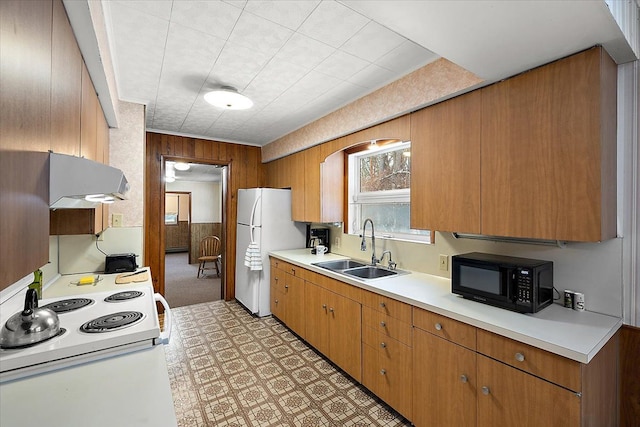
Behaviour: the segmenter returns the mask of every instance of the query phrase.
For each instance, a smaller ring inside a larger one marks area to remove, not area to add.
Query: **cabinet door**
[[[287,326],[296,333],[303,338],[305,337],[305,323],[304,296],[304,281],[301,277],[296,277],[290,274],[286,274],[285,277],[286,282],[285,287],[286,320]]]
[[[80,155],[88,159],[97,160],[97,113],[99,104],[95,90],[88,72],[84,63],[82,69],[82,86],[81,132],[81,140]]]
[[[602,48],[594,48],[482,89],[482,234],[493,235],[575,241],[598,241],[615,237],[616,187],[616,66]]]
[[[323,354],[328,357],[329,355],[329,332],[327,323],[328,319],[327,315],[328,309],[327,292],[319,286],[307,281],[305,284],[305,308],[306,316],[305,335],[306,341]]]
[[[55,152],[77,156],[80,156],[80,135],[82,75],[82,58],[61,0],[53,1],[53,12],[51,68],[52,77],[51,96],[51,150]]]
[[[321,201],[322,197],[321,190],[321,147],[318,145],[313,147],[309,148],[304,151],[304,159],[305,165],[304,172],[305,183],[304,185],[305,213],[304,220],[310,222],[322,222],[321,207]]]
[[[580,412],[581,398],[575,393],[526,373],[478,354],[477,358],[478,368],[477,395],[478,427],[510,426],[533,427],[568,427],[580,425]]]
[[[51,114],[50,110],[51,86],[51,38],[52,6],[50,2],[23,1],[0,1],[0,169],[3,173],[0,189],[0,204],[3,216],[0,225],[0,287],[1,290],[47,263],[49,259],[48,228],[49,207],[48,200],[49,191],[48,180],[40,178],[49,174],[47,153],[51,144]]]
[[[361,307],[359,303],[328,291],[329,311],[329,352],[331,360],[355,379],[361,381]]]
[[[290,185],[292,192],[292,219],[295,221],[300,221],[305,222],[305,156],[304,152],[299,152],[289,156]]]
[[[463,347],[426,332],[414,328],[413,367],[414,376],[413,387],[413,422],[416,427],[443,426],[476,427],[476,353]]]
[[[283,288],[285,283],[285,278],[287,274],[281,270],[276,268],[271,268],[270,291],[270,309],[273,315],[284,322],[285,320],[285,313],[284,308],[285,308]]]
[[[411,115],[411,228],[458,232],[480,233],[480,160],[481,114],[481,91],[475,91],[421,110]]]
[[[387,391],[387,395],[386,402],[397,411],[407,418],[412,419],[412,349],[396,340],[378,334],[379,341],[378,350],[378,359],[381,371],[381,377]]]

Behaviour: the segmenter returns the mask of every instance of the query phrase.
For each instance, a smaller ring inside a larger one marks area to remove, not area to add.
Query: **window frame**
[[[347,234],[360,235],[362,229],[361,216],[362,205],[378,203],[410,203],[410,187],[405,189],[385,190],[370,192],[360,192],[360,159],[367,156],[377,155],[393,151],[404,150],[411,147],[411,141],[401,141],[396,143],[388,144],[376,150],[369,150],[365,149],[354,152],[348,154],[346,163],[347,193],[347,221],[349,225],[347,229]],[[433,243],[432,232],[428,230],[417,230],[425,234],[393,232],[379,230],[375,236],[386,239],[428,244]]]

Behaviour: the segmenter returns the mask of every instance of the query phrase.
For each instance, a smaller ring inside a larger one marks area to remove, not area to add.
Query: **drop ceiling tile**
[[[153,16],[167,20],[171,19],[171,11],[173,5],[171,1],[159,1],[137,0],[131,0],[123,1],[119,0],[117,1],[113,1],[103,2],[103,5],[107,5],[109,7],[114,4],[119,3],[125,6]]]
[[[294,1],[288,0],[272,0],[268,1],[251,1],[247,3],[244,10],[281,25],[296,31],[299,27],[320,2],[319,0]]]
[[[175,22],[221,38],[227,40],[242,11],[241,9],[228,3],[217,1],[195,1],[185,0],[183,1],[174,1],[171,20]]]
[[[269,56],[260,52],[227,41],[207,80],[210,88],[221,84],[235,86],[240,92],[250,83],[269,60]]]
[[[350,78],[348,80],[353,83],[371,89],[377,89],[393,81],[398,79],[400,75],[387,69],[374,64],[370,64],[365,68],[354,75]]]
[[[300,91],[307,94],[310,100],[329,90],[339,84],[341,80],[316,71],[312,70],[287,91],[296,92]]]
[[[178,24],[171,23],[166,45],[160,85],[175,85],[192,92],[198,93],[225,44],[224,40]]]
[[[117,67],[120,96],[124,99],[139,99],[150,100],[155,98],[156,94],[155,88],[159,79],[164,51],[164,46],[168,31],[168,21],[139,11],[120,3],[113,3],[110,8],[114,37],[115,53],[115,63]]]
[[[263,106],[272,101],[294,84],[310,71],[305,68],[279,60],[273,59],[266,65],[246,88],[243,93],[248,96],[255,102],[263,103]]]
[[[311,69],[316,66],[337,50],[326,44],[306,36],[299,33],[294,33],[290,39],[285,44],[276,55],[274,59],[284,60],[290,63]]]
[[[405,75],[414,70],[439,58],[439,56],[427,49],[409,40],[407,40],[399,46],[374,62],[378,65],[395,72],[401,73]]]
[[[371,21],[365,26],[342,46],[341,50],[356,56],[367,61],[372,62],[399,46],[407,39],[373,21]]]
[[[344,80],[346,80],[369,65],[370,63],[350,54],[338,50],[334,53],[315,68],[316,71]]]
[[[278,51],[292,35],[292,31],[285,27],[255,15],[248,13],[242,13],[229,37],[229,41],[241,46],[255,50],[270,56],[275,55]]]
[[[371,20],[358,13],[334,1],[323,1],[300,27],[297,31],[303,34],[334,47],[338,48],[348,40]]]

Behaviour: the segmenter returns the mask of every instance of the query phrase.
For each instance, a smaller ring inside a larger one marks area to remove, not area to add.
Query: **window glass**
[[[348,214],[351,234],[360,234],[365,219],[371,218],[375,226],[376,237],[382,237],[426,242],[430,242],[430,232],[423,230],[415,230],[410,228],[410,142],[403,142],[398,144],[388,145],[381,149],[362,151],[349,156],[349,210]]]

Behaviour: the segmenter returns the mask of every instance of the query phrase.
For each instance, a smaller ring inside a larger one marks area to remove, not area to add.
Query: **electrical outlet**
[[[116,213],[112,214],[112,226],[115,227],[122,227],[123,221],[123,214],[121,213]]]
[[[448,271],[448,256],[446,255],[441,254],[440,256],[439,254],[439,266],[440,270],[444,271]]]

